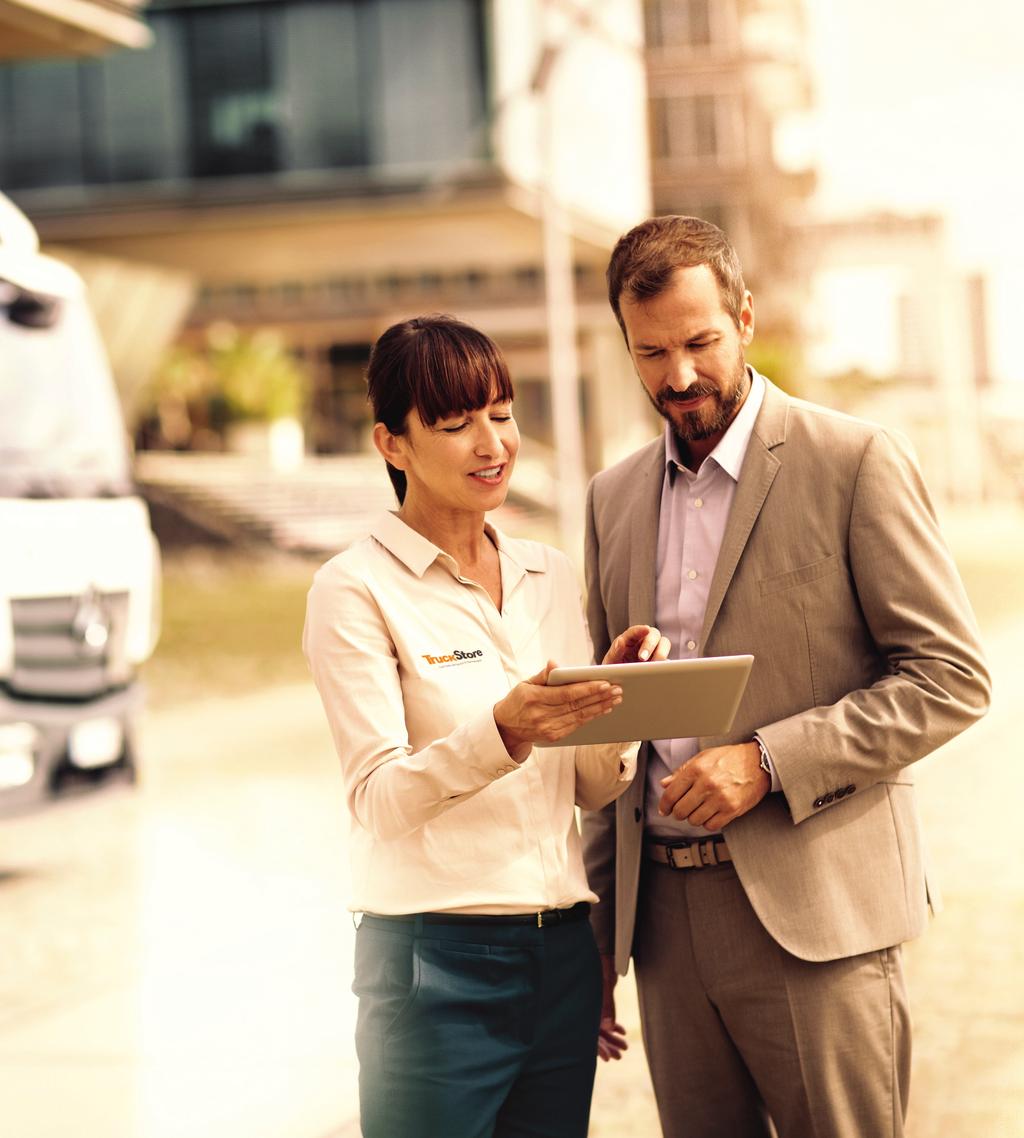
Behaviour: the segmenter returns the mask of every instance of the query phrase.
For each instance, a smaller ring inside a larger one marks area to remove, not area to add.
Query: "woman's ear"
[[[397,469],[404,470],[406,466],[404,436],[392,434],[383,422],[375,422],[373,429],[373,441],[376,448],[386,462]]]

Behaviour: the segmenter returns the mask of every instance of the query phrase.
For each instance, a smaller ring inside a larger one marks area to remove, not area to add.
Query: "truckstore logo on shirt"
[[[454,649],[451,653],[439,655],[423,654],[423,658],[430,666],[452,666],[475,661],[483,658],[483,650],[464,650]]]

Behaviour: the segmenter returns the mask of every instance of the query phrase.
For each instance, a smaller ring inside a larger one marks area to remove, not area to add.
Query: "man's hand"
[[[604,1061],[621,1059],[622,1054],[628,1047],[625,1037],[625,1028],[615,1020],[614,990],[617,979],[614,963],[614,957],[609,955],[601,955],[603,986],[602,1007],[598,1043],[598,1056]]]
[[[699,753],[661,781],[665,789],[659,803],[659,813],[713,831],[719,830],[757,805],[771,789],[771,777],[760,767],[760,750],[755,742],[710,748]]]
[[[601,664],[631,663],[667,659],[671,644],[656,627],[647,625],[635,625],[628,628],[614,639],[603,659]]]

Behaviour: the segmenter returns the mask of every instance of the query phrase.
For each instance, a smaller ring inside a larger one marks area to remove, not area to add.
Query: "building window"
[[[651,148],[654,158],[664,161],[732,163],[742,158],[742,109],[739,96],[731,93],[703,93],[680,96],[654,97],[650,101]]]
[[[154,0],[147,17],[156,40],[149,50],[117,52],[96,60],[9,64],[0,67],[0,184],[9,189],[156,182],[182,187],[190,180],[357,168],[376,171],[429,169],[485,155],[486,91],[483,0],[236,0],[230,3]]]
[[[190,11],[185,14],[186,52],[192,147],[191,175],[199,177],[262,173],[278,169],[281,163],[282,108],[274,77],[270,43],[280,38],[279,9],[269,5],[253,5],[234,8],[218,8]]]
[[[712,13],[710,0],[647,0],[645,7],[646,40],[649,47],[698,47],[709,46],[713,41]]]

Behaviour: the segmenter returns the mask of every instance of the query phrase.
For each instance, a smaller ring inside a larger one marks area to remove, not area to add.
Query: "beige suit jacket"
[[[808,961],[831,960],[901,943],[922,933],[935,892],[928,885],[910,766],[985,713],[990,685],[973,615],[907,443],[891,431],[788,397],[769,382],[740,477],[710,591],[700,648],[703,655],[754,653],[754,669],[730,734],[699,740],[702,747],[750,740],[757,731],[768,746],[783,787],[725,829],[739,879],[766,930],[789,952]],[[588,617],[597,660],[615,636],[631,624],[654,621],[657,530],[665,461],[661,437],[593,480],[588,493],[586,547]],[[592,915],[599,945],[625,972],[633,940],[644,818],[646,746],[634,782],[617,803],[584,817],[585,856],[591,884],[602,900]]]

